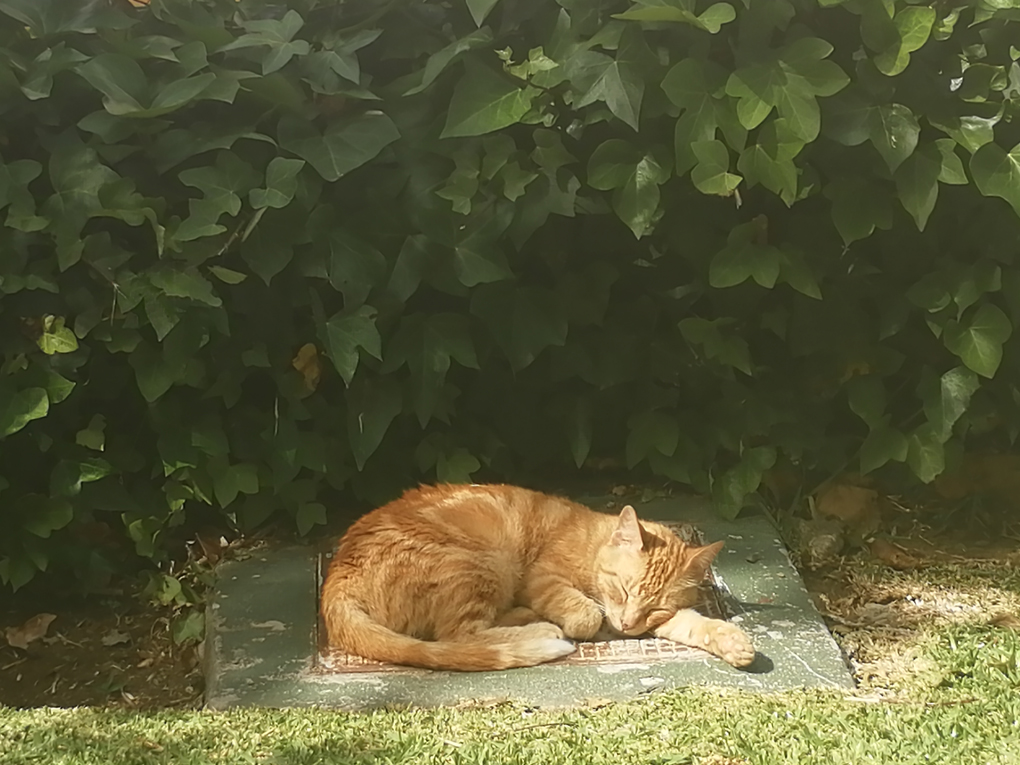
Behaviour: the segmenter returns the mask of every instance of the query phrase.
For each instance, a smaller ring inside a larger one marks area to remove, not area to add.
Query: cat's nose
[[[635,621],[632,619],[623,619],[621,622],[621,626],[622,630],[626,631],[630,631],[635,625]]]

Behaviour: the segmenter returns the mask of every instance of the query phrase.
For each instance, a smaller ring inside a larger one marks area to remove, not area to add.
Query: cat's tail
[[[483,640],[458,642],[426,641],[398,633],[375,621],[356,604],[350,601],[335,599],[323,607],[323,615],[331,645],[338,646],[351,653],[376,661],[439,670],[472,671],[499,670],[537,665],[575,652],[574,644],[564,639],[526,637],[513,641],[492,642]]]

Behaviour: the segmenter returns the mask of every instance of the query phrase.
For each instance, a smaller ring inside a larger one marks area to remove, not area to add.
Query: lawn
[[[316,710],[243,710],[220,713],[193,711],[136,712],[101,708],[15,710],[0,708],[0,764],[47,763],[58,765],[157,763],[272,763],[282,765],[310,765],[322,763],[506,763],[665,764],[890,763],[1020,763],[1020,634],[999,627],[947,626],[924,637],[912,663],[925,669],[893,694],[796,692],[762,696],[753,693],[687,690],[656,693],[634,702],[571,710],[530,710],[510,705],[474,709],[389,710],[363,714]]]
[[[913,571],[898,571],[860,557],[806,579],[851,663],[860,687],[852,692],[803,691],[769,695],[706,689],[655,691],[635,701],[567,710],[534,710],[508,704],[475,708],[348,713],[328,710],[238,710],[222,713],[174,709],[146,711],[129,708],[138,698],[111,692],[107,706],[18,710],[0,706],[0,765],[35,763],[62,765],[245,763],[308,765],[323,763],[441,764],[491,764],[680,765],[898,763],[1020,763],[1020,570],[1013,544],[994,557],[977,559],[950,554],[930,558]]]

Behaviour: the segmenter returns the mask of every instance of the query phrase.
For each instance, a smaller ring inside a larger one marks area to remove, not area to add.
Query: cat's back
[[[441,485],[411,488],[399,498],[370,512],[356,521],[341,539],[338,553],[349,553],[358,548],[379,545],[456,545],[461,547],[514,549],[531,546],[548,533],[550,525],[561,522],[572,510],[566,501],[524,488],[506,485]]]

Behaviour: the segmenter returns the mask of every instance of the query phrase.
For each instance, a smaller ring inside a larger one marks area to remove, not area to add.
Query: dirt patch
[[[1009,627],[1020,613],[1020,550],[1016,544],[998,543],[972,552],[952,538],[900,541],[918,565],[908,571],[896,570],[881,561],[869,558],[864,553],[845,559],[827,571],[802,571],[807,587],[847,657],[860,688],[889,694],[923,685],[934,670],[923,657],[922,645],[937,629],[951,624],[988,624]]]
[[[30,603],[18,602],[0,611],[0,705],[27,707],[119,706],[133,708],[195,707],[201,705],[202,680],[196,647],[178,649],[171,638],[169,618],[164,609],[146,605],[138,597],[124,596],[79,600],[76,604],[54,600]],[[29,619],[41,613],[55,614],[43,637],[31,641],[24,649],[12,647],[5,638],[8,629],[16,630]]]

